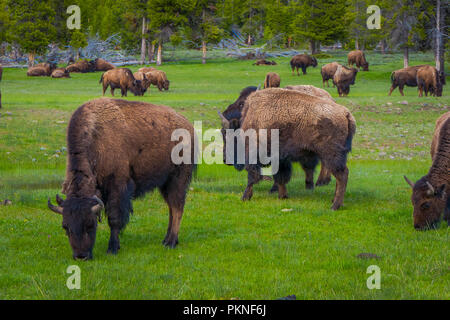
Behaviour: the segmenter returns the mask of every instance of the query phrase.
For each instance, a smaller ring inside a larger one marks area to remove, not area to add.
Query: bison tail
[[[348,125],[348,131],[347,138],[345,142],[345,148],[347,152],[350,152],[352,149],[352,143],[353,137],[356,131],[356,122],[353,116],[349,111],[346,116],[347,117]]]
[[[395,71],[391,73],[391,77],[390,78],[391,80],[391,84],[393,84],[395,80]]]
[[[101,76],[99,83],[103,83],[103,80],[104,72]]]

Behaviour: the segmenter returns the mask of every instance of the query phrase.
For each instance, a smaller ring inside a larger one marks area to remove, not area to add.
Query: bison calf
[[[70,78],[70,73],[64,68],[58,68],[54,70],[51,75],[52,78]]]
[[[281,80],[279,75],[278,74],[273,72],[268,72],[270,73],[267,73],[264,83],[264,89],[274,87],[280,87]]]
[[[96,236],[97,220],[101,221],[101,211],[105,209],[111,233],[108,246],[108,253],[116,254],[120,248],[119,235],[129,221],[129,216],[133,211],[131,200],[152,190],[158,188],[169,208],[169,225],[163,244],[174,249],[178,242],[178,235],[184,208],[186,195],[194,167],[194,129],[188,120],[169,107],[115,99],[101,98],[86,103],[77,109],[72,116],[68,127],[67,136],[68,159],[65,179],[62,192],[66,195],[65,201],[56,195],[57,206],[48,201],[48,207],[53,211],[62,215],[62,225],[66,232],[75,259],[91,259]],[[189,141],[183,141],[183,150],[189,150],[191,163],[174,164],[170,154],[179,141],[171,141],[172,133],[177,129],[183,129],[190,133]]]
[[[427,174],[415,183],[413,183],[405,176],[406,182],[411,186],[412,190],[411,200],[414,208],[413,213],[414,227],[418,230],[425,230],[437,227],[443,214],[445,220],[450,227],[450,112],[447,112],[438,119],[434,133],[431,148],[432,165]]]
[[[102,75],[99,82],[103,87],[103,96],[106,90],[110,85],[111,95],[114,96],[114,90],[120,88],[122,97],[127,95],[127,91],[129,90],[136,96],[142,96],[146,91],[142,85],[141,80],[137,80],[134,76],[130,69],[126,68],[116,68],[105,72]]]

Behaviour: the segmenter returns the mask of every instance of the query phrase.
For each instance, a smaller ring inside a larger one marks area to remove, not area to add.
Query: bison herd
[[[105,210],[110,230],[108,253],[116,254],[120,248],[119,233],[126,225],[133,210],[131,200],[158,188],[169,208],[169,224],[163,244],[172,248],[176,246],[187,193],[195,167],[196,145],[194,129],[189,121],[169,107],[140,102],[101,98],[86,102],[74,112],[68,125],[67,138],[68,159],[65,179],[62,190],[66,200],[56,195],[56,205],[47,200],[49,209],[62,216],[62,225],[67,234],[75,259],[91,259],[96,236],[97,224]],[[229,105],[223,113],[218,112],[222,125],[224,163],[247,172],[247,183],[241,200],[252,199],[254,185],[263,180],[273,180],[272,192],[277,192],[280,199],[288,198],[287,186],[292,176],[292,162],[298,162],[305,173],[305,187],[309,189],[329,184],[334,175],[336,183],[331,209],[336,211],[343,205],[348,179],[347,155],[352,150],[352,141],[356,131],[356,121],[349,110],[335,101],[326,90],[310,85],[294,85],[280,88],[281,78],[276,72],[268,72],[263,87],[245,87],[235,102]],[[432,164],[428,174],[415,183],[404,177],[413,190],[412,196],[414,227],[419,230],[434,228],[442,218],[450,225],[450,111],[437,120],[431,148]],[[129,91],[140,97],[153,85],[161,91],[169,89],[169,81],[164,71],[144,67],[133,73],[129,68],[118,68],[102,59],[90,61],[83,60],[61,69],[51,63],[43,63],[29,69],[27,75],[34,76],[70,77],[71,72],[84,72],[104,71],[100,79],[104,95],[109,86],[113,97],[115,89],[120,89],[123,97]],[[266,130],[268,134],[266,149],[271,150],[271,129],[278,129],[278,153],[279,167],[272,177],[262,175],[262,168],[268,165],[258,155],[256,163],[249,162],[251,142],[259,138],[243,136],[245,163],[225,157],[227,147],[249,130]],[[402,95],[404,86],[417,86],[420,94],[441,96],[445,77],[432,66],[422,65],[393,71],[391,75],[392,86],[388,95],[397,87]],[[362,50],[348,53],[348,67],[334,61],[321,67],[323,88],[331,79],[340,97],[348,95],[359,70],[369,71],[369,65]],[[172,133],[178,129],[186,130],[191,136],[184,144],[183,152],[189,151],[189,162],[176,164],[172,160],[172,152],[179,141],[173,141]],[[290,63],[293,75],[301,69],[305,76],[308,67],[318,65],[317,58],[302,54],[293,57]],[[320,161],[321,169],[318,179],[314,183],[314,171]],[[275,65],[277,63],[261,59],[254,65]],[[227,136],[230,130],[238,135]]]

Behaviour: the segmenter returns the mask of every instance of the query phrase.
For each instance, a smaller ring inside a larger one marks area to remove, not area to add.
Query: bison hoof
[[[116,255],[118,253],[119,249],[120,248],[108,248],[107,253],[107,254],[111,254]]]
[[[306,183],[306,189],[311,190],[315,189],[314,188],[314,183]]]
[[[178,243],[178,238],[176,237],[169,237],[168,239],[164,239],[163,241],[163,245],[172,249],[176,247]]]
[[[273,193],[278,192],[278,185],[274,184],[270,190],[269,189],[269,193]]]
[[[331,209],[334,211],[338,210],[341,206],[341,204],[336,204],[336,203],[332,205]]]
[[[316,182],[316,186],[323,186],[328,185],[331,181],[330,177],[329,179],[319,180]]]

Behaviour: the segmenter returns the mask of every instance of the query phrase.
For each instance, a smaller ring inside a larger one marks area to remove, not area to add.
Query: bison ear
[[[435,191],[435,195],[443,200],[445,200],[447,197],[446,190],[445,192],[446,186],[444,183],[443,185],[442,185]]]
[[[225,129],[229,129],[230,127],[230,121],[223,116],[223,114],[219,111],[217,111],[220,118],[221,118],[222,122],[222,127]]]
[[[62,206],[64,201],[59,195],[60,194],[56,194],[56,200],[59,206]]]
[[[404,177],[405,181],[412,187],[410,188],[414,188],[414,183],[412,183],[405,175]]]

